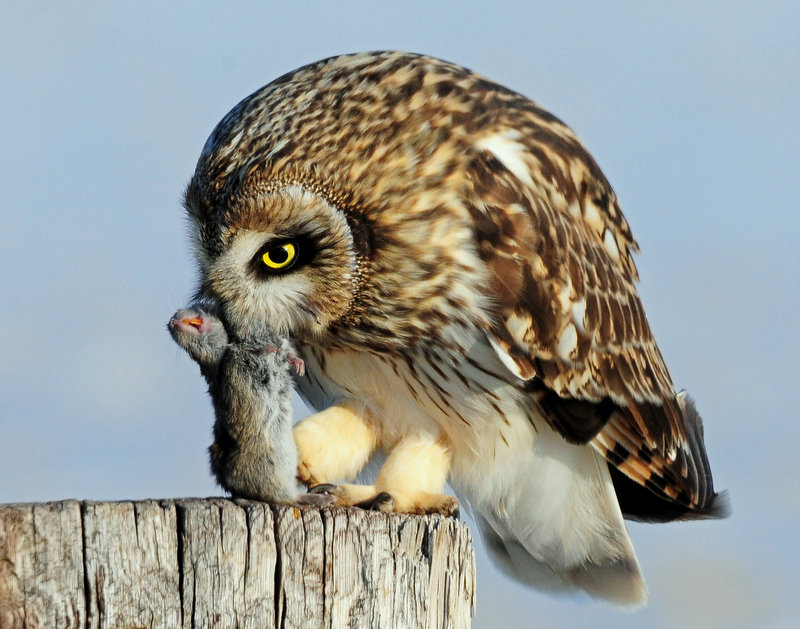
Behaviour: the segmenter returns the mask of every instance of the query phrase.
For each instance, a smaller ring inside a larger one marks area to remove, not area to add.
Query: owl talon
[[[308,494],[325,494],[329,495],[334,496],[338,485],[326,483],[321,483],[309,487],[307,491]]]
[[[394,505],[394,498],[387,492],[381,492],[373,498],[359,503],[354,506],[362,509],[387,513],[395,512]]]
[[[458,501],[452,496],[424,492],[414,493],[408,493],[400,491],[378,491],[374,486],[344,484],[342,485],[322,485],[314,487],[308,491],[328,492],[335,497],[335,505],[341,507],[353,507],[385,513],[405,513],[421,515],[430,515],[435,514],[459,519],[460,515]]]
[[[456,520],[460,520],[460,509],[458,501],[454,498],[450,496],[442,495],[439,496],[431,495],[435,498],[439,498],[439,500],[430,502],[422,507],[425,514],[437,514],[446,517],[450,517]]]
[[[301,462],[298,466],[297,478],[299,482],[309,487],[319,486],[320,484],[313,476],[305,463]]]

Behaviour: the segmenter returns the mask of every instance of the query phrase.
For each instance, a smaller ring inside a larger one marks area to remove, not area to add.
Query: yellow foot
[[[334,506],[348,507],[352,506],[386,513],[435,514],[457,518],[459,517],[459,503],[454,497],[446,495],[419,491],[413,493],[394,490],[382,491],[372,485],[362,485],[348,484],[334,485],[326,484],[316,486],[309,489],[309,493],[325,493],[334,496]]]
[[[320,486],[320,482],[311,472],[308,465],[302,459],[298,466],[297,478],[301,483],[306,485],[310,489],[317,486]]]

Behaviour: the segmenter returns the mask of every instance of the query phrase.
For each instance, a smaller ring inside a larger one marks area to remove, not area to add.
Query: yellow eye
[[[295,244],[290,242],[285,243],[273,246],[264,252],[261,259],[264,264],[270,269],[276,271],[285,270],[289,268],[297,258],[297,248]]]

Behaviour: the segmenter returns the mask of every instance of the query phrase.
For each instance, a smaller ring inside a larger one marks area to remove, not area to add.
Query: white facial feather
[[[270,239],[275,238],[275,234],[241,230],[234,238],[229,248],[213,262],[208,273],[218,293],[225,295],[224,303],[230,319],[244,326],[248,321],[262,326],[265,321],[280,334],[287,334],[298,327],[301,322],[306,323],[309,316],[303,308],[313,288],[307,278],[299,274],[278,275],[267,280],[261,280],[255,277],[249,268],[250,262],[261,246]]]

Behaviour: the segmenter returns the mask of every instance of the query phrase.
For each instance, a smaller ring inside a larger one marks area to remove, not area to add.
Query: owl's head
[[[390,52],[345,56],[317,62],[282,77],[243,100],[224,117],[207,140],[184,198],[194,233],[195,251],[201,276],[199,297],[218,303],[231,333],[244,336],[251,325],[270,324],[278,333],[309,342],[325,340],[325,345],[381,351],[408,347],[483,322],[487,296],[485,268],[476,249],[473,213],[481,217],[484,210],[467,202],[475,185],[468,172],[475,155],[466,139],[473,132],[470,100],[477,93],[495,94],[474,89],[477,79],[464,69],[420,55]]]

